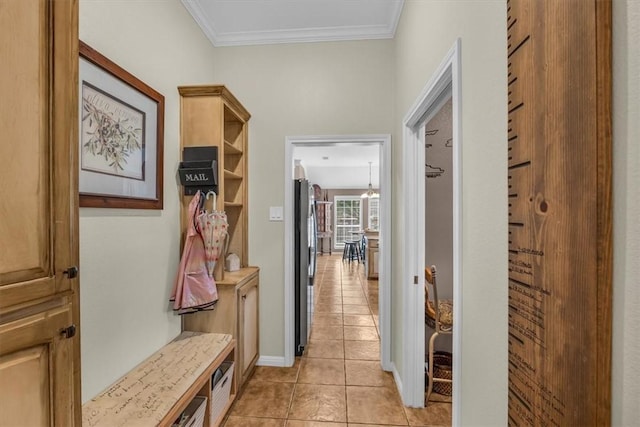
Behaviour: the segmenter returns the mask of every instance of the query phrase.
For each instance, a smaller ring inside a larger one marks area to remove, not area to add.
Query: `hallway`
[[[432,403],[425,409],[404,408],[391,373],[382,371],[379,362],[378,299],[378,281],[366,281],[363,264],[343,262],[340,255],[318,256],[318,269],[315,286],[315,311],[309,346],[302,357],[298,357],[292,368],[257,367],[242,395],[230,410],[225,426],[307,427],[388,426],[451,426],[451,403]]]

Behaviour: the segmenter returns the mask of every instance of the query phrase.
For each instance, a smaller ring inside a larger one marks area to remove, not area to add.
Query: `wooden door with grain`
[[[0,151],[2,162],[0,169],[0,308],[3,312],[10,306],[47,299],[53,295],[71,289],[72,283],[64,273],[69,267],[76,266],[77,254],[77,241],[74,237],[77,212],[76,156],[77,126],[77,86],[77,32],[75,46],[69,33],[73,27],[69,21],[72,1],[49,2],[48,1],[3,2],[1,6],[0,25],[3,42],[0,46],[2,65],[0,84],[0,133],[2,140]],[[53,12],[65,12],[66,19]]]
[[[27,1],[0,1],[0,132],[0,390],[0,425],[72,425],[79,419],[79,336],[76,332],[79,318],[77,269],[78,265],[77,143],[78,41],[77,25],[78,5],[76,0],[31,0]]]
[[[509,299],[509,381],[508,388],[509,424],[515,426],[610,425],[611,402],[611,203],[611,2],[607,0],[508,0],[508,117]]]

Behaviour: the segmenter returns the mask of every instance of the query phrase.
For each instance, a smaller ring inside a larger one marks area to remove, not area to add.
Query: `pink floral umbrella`
[[[216,209],[217,195],[213,192],[208,192],[206,198],[207,201],[213,195],[213,206],[211,211],[203,211],[197,218],[198,227],[204,243],[206,264],[207,270],[210,277],[213,277],[215,267],[218,260],[225,255],[228,247],[228,224],[226,212],[217,210]]]

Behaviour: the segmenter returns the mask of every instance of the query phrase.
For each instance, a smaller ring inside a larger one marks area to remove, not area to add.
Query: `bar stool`
[[[364,262],[365,260],[366,246],[366,240],[365,233],[362,231],[357,231],[355,232],[351,232],[351,233],[353,237],[353,242],[359,242],[360,261]]]
[[[348,259],[350,263],[352,260],[356,260],[360,262],[361,258],[360,243],[359,239],[358,241],[344,241],[343,260]]]

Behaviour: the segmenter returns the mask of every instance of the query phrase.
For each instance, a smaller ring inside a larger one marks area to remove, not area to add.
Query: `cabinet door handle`
[[[63,271],[63,275],[68,275],[66,276],[70,279],[76,278],[78,274],[78,268],[77,266],[73,266]]]
[[[75,324],[73,324],[69,326],[60,330],[60,335],[64,338],[71,338],[75,336],[76,332],[76,328]]]

